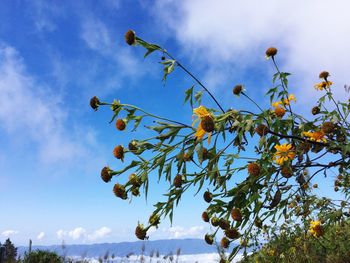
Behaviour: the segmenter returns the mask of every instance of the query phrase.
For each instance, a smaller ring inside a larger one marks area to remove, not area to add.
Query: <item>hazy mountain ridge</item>
[[[122,257],[129,255],[132,253],[137,255],[142,253],[141,252],[143,244],[145,245],[145,255],[149,255],[153,252],[158,252],[162,255],[166,255],[170,253],[176,254],[176,250],[180,249],[182,255],[212,253],[217,253],[217,247],[214,245],[211,246],[205,243],[204,239],[171,239],[167,240],[141,241],[130,242],[110,243],[91,244],[87,244],[65,245],[64,248],[60,245],[42,246],[33,246],[31,250],[37,250],[37,249],[53,251],[61,255],[72,256],[81,256],[90,258],[94,258],[105,255],[108,251],[109,255],[115,254],[115,256]],[[20,246],[18,250],[19,255],[23,255],[28,249],[28,247]]]

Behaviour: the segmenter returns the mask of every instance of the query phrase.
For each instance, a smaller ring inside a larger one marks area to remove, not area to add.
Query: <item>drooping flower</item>
[[[290,144],[284,143],[286,144],[279,145],[275,145],[274,149],[275,148],[277,150],[274,155],[274,159],[278,165],[282,165],[283,163],[287,161],[292,160],[295,158],[295,153],[292,145]]]
[[[321,222],[318,220],[314,221],[312,221],[310,222],[310,226],[309,230],[310,234],[314,236],[315,237],[319,237],[323,235],[323,229],[321,225]]]
[[[211,134],[214,130],[215,126],[213,117],[211,113],[203,106],[194,109],[193,111],[197,118],[193,123],[193,126],[200,119],[200,123],[194,136],[199,140],[203,138],[206,133],[208,133],[208,143],[210,143],[211,138]]]
[[[322,81],[322,82],[315,84],[314,87],[316,90],[323,90],[324,88],[328,88],[334,83],[330,81]]]
[[[323,131],[318,131],[314,132],[303,132],[303,134],[306,138],[307,136],[309,140],[319,142],[325,142],[327,141],[325,137],[324,138],[325,134]]]

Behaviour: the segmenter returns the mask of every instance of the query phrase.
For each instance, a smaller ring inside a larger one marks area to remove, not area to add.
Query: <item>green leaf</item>
[[[194,84],[193,86],[185,91],[186,97],[185,95],[184,105],[189,99],[190,103],[192,109],[193,107],[193,94]]]

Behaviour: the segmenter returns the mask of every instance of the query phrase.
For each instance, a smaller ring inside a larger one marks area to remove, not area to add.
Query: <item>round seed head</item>
[[[330,75],[329,72],[325,71],[323,71],[319,74],[319,78],[327,80],[327,79],[329,76]]]
[[[230,223],[229,221],[222,218],[219,220],[219,227],[224,230],[229,228],[230,227]]]
[[[228,248],[230,244],[230,242],[228,238],[224,237],[223,237],[220,242],[221,247],[226,248]]]
[[[147,239],[147,230],[142,226],[144,225],[138,225],[135,230],[135,234],[138,239],[143,240]]]
[[[117,183],[117,184],[114,185],[113,191],[116,197],[126,200],[124,199],[127,199],[127,193],[126,195],[125,187],[122,185]]]
[[[240,95],[241,91],[242,93],[243,87],[243,86],[239,84],[237,85],[233,88],[233,94],[236,95]]]
[[[269,129],[266,125],[262,124],[259,124],[256,128],[255,130],[257,134],[261,137],[266,135],[267,133],[268,135]]]
[[[213,236],[208,234],[206,234],[204,240],[205,238],[205,242],[210,245],[212,245],[214,241]]]
[[[119,131],[123,131],[126,127],[126,122],[125,124],[124,120],[120,119],[117,119],[116,123],[116,127]]]
[[[278,50],[274,47],[271,47],[267,49],[266,52],[266,56],[269,57],[274,57],[277,53]]]
[[[334,132],[335,128],[335,124],[331,122],[324,122],[322,125],[321,130],[326,134],[328,134]]]
[[[242,214],[240,209],[238,208],[234,208],[233,210],[232,208],[231,215],[232,219],[236,221],[241,222],[242,220]]]
[[[219,218],[215,217],[214,216],[211,220],[211,224],[215,227],[219,226],[220,220]]]
[[[249,163],[248,166],[248,173],[251,175],[256,177],[260,175],[261,170],[260,165],[254,162],[255,163]]]
[[[290,178],[293,174],[293,172],[290,166],[284,166],[283,168],[282,166],[281,172],[282,176],[286,178]]]
[[[215,126],[213,118],[210,116],[206,116],[204,117],[203,117],[200,123],[201,126],[204,130],[205,131],[209,133],[209,132],[213,132],[215,128]]]
[[[103,181],[107,183],[108,182],[110,181],[113,175],[111,173],[112,170],[107,166],[108,167],[104,167],[101,171],[101,177]]]
[[[180,188],[181,187],[183,182],[182,177],[183,176],[179,174],[175,176],[173,181],[173,185],[177,188]]]
[[[211,193],[208,191],[206,191],[203,195],[204,200],[208,203],[210,203],[213,197]]]
[[[135,45],[136,43],[136,35],[134,31],[132,30],[128,30],[125,35],[125,40],[128,45]]]
[[[316,106],[312,108],[312,114],[314,115],[318,115],[316,114],[320,113],[320,108],[317,106]]]
[[[122,146],[120,145],[119,145],[115,147],[113,151],[113,154],[115,158],[123,160],[124,156],[124,150]]]
[[[226,237],[230,238],[231,239],[235,239],[239,238],[240,234],[237,229],[233,228],[231,228],[224,231]]]
[[[99,99],[95,96],[94,97],[90,99],[90,105],[93,110],[97,111],[98,107],[99,107],[100,103]]]
[[[202,214],[202,218],[204,222],[209,222],[210,219],[208,214],[205,210]]]

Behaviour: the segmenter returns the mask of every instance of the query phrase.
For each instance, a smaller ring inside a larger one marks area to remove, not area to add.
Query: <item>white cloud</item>
[[[110,228],[104,226],[99,229],[95,230],[93,233],[88,235],[88,238],[93,241],[96,240],[101,239],[106,237],[112,232]]]
[[[79,133],[79,129],[74,129],[73,124],[67,125],[67,117],[68,111],[66,105],[61,101],[65,99],[57,93],[53,93],[50,88],[39,82],[33,77],[26,72],[25,64],[23,60],[15,49],[4,44],[0,44],[0,92],[3,100],[0,109],[0,126],[10,135],[11,143],[18,144],[18,147],[26,147],[18,143],[23,141],[24,144],[34,142],[37,146],[33,152],[37,151],[40,160],[46,163],[53,163],[72,162],[75,158],[75,163],[79,160],[86,158],[89,151],[86,147],[91,146]],[[90,133],[86,129],[85,134]]]
[[[168,238],[186,238],[184,237],[191,238],[199,238],[204,236],[205,230],[204,226],[193,226],[188,228],[179,226],[175,226],[168,228],[164,228],[162,229],[163,233],[165,233]]]
[[[45,236],[45,233],[44,232],[40,232],[37,237],[38,240],[42,240]]]
[[[82,31],[81,36],[84,41],[85,41],[89,48],[103,52],[108,52],[112,44],[111,38],[108,30],[104,23],[99,20],[92,17],[88,18],[87,18],[82,21]]]
[[[72,239],[75,240],[80,239],[80,238],[85,236],[86,234],[86,230],[84,228],[80,227],[79,227],[77,228],[76,228],[68,232],[68,236]]]
[[[19,231],[13,230],[6,230],[4,231],[0,234],[6,238],[10,237],[11,236],[15,235],[19,233]]]
[[[194,61],[202,61],[207,67],[216,80],[209,76],[206,77],[214,83],[219,83],[233,75],[241,74],[246,66],[252,66],[257,62],[263,62],[265,49],[270,46],[275,46],[279,49],[278,60],[283,61],[282,68],[296,75],[294,88],[303,95],[301,99],[309,99],[316,94],[311,85],[318,80],[318,73],[323,70],[330,71],[336,87],[335,92],[339,98],[344,94],[343,85],[350,83],[347,69],[350,68],[350,54],[348,50],[350,43],[350,26],[348,13],[350,2],[346,0],[334,1],[326,0],[322,1],[316,0],[307,1],[300,5],[291,0],[283,1],[276,0],[264,1],[225,0],[218,2],[207,0],[181,1],[170,0],[166,1],[158,1],[154,13],[163,17],[162,21],[168,25],[167,34],[175,35],[185,53]],[[213,72],[225,72],[218,78]],[[271,64],[266,66],[271,68]]]
[[[85,229],[82,227],[78,227],[71,230],[65,230],[61,229],[56,232],[57,238],[61,240],[69,239],[74,240],[79,240],[83,242],[87,240],[93,241],[100,240],[107,237],[111,232],[112,232],[110,228],[104,226],[100,228],[95,230],[90,233]]]

